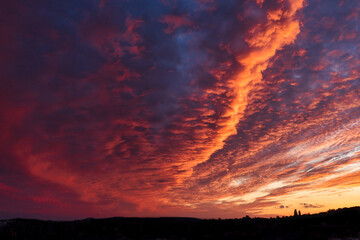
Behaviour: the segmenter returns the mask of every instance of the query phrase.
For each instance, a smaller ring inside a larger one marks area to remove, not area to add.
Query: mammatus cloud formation
[[[133,216],[166,216],[227,217],[283,215],[292,214],[294,208],[302,209],[303,213],[356,205],[360,195],[359,124],[360,119],[359,78],[359,4],[355,1],[293,0],[234,1],[200,0],[116,1],[101,1],[23,2],[8,2],[1,8],[0,80],[1,145],[0,174],[0,214],[5,217],[32,217],[66,219],[86,217]]]

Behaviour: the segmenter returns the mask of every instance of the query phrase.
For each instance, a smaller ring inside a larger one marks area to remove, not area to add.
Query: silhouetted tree
[[[301,215],[301,211],[299,209],[298,214],[300,217]]]
[[[297,210],[295,208],[294,212],[294,216],[298,216]]]

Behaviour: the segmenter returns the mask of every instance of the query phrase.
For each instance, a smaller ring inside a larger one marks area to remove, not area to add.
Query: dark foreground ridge
[[[27,219],[22,219],[0,220],[0,239],[85,239],[89,240],[96,239],[119,239],[123,240],[132,239],[148,239],[159,240],[182,239],[266,239],[270,240],[274,239],[330,239],[334,240],[343,239],[351,240],[360,239],[360,207],[353,207],[334,210],[318,214],[266,219],[245,217],[240,219],[217,220],[213,219],[205,220],[193,218],[123,218],[119,217],[103,219],[88,219],[73,221],[46,221]]]

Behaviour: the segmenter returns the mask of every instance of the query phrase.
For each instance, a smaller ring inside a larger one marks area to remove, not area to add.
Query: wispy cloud
[[[316,204],[315,205],[308,203],[301,203],[299,204],[305,208],[322,208],[325,206]]]

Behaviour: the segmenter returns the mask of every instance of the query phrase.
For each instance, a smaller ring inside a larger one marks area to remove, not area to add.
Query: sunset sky
[[[350,0],[109,0],[13,1],[1,2],[0,14],[0,218],[80,219],[90,217],[100,218],[118,216],[137,217],[179,216],[205,218],[240,218],[246,215],[263,217],[292,215],[296,208],[304,214],[360,205],[360,1]]]

